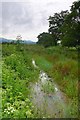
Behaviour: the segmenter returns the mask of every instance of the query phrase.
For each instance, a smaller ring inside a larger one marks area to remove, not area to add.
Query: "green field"
[[[41,46],[37,45],[16,44],[15,44],[2,44],[2,118],[30,118],[45,117],[45,116],[39,116],[37,112],[37,115],[35,111],[35,107],[30,98],[31,98],[31,89],[30,85],[33,84],[34,84],[38,81],[40,70],[41,70],[45,71],[50,78],[52,78],[52,85],[54,81],[58,85],[60,90],[65,94],[66,98],[66,104],[68,105],[66,110],[66,114],[65,117],[74,118],[78,116],[78,52],[75,48],[71,48],[61,47],[61,46],[45,48]],[[52,87],[51,83],[46,85],[44,84],[42,91],[43,90],[44,92],[44,90],[48,92],[54,93],[54,89]],[[36,63],[36,65],[40,68],[38,69],[34,68],[33,64],[32,63],[32,59],[34,59]],[[46,116],[47,118],[48,118],[47,114]]]

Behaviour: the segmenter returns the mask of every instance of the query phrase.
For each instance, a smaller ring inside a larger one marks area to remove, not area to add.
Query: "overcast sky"
[[[16,39],[16,36],[20,34],[22,37],[22,39],[37,41],[37,37],[40,33],[45,32],[49,31],[48,30],[48,26],[49,26],[48,22],[47,18],[48,19],[50,15],[54,15],[55,12],[61,12],[61,10],[70,10],[70,7],[74,1],[75,0],[21,0],[23,1],[19,0],[14,0],[14,2],[13,2],[10,0],[4,0],[2,1],[0,0],[0,25],[1,26],[2,24],[2,30],[1,28],[0,26],[0,28],[0,36],[12,39]],[[1,11],[1,7],[2,5],[2,9]],[[2,32],[2,34],[1,35],[1,30]]]

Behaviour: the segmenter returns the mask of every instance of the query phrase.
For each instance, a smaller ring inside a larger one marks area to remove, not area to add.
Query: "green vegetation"
[[[78,49],[75,48],[79,47],[80,49],[80,21],[79,17],[80,7],[80,1],[77,1],[72,4],[71,8],[70,13],[67,11],[62,11],[59,13],[55,13],[54,16],[50,16],[48,20],[49,20],[49,30],[48,28],[49,33],[44,32],[39,35],[38,36],[38,40],[37,44],[33,45],[19,44],[21,39],[21,36],[17,36],[17,42],[15,43],[12,42],[10,45],[10,43],[2,44],[2,96],[2,118],[28,118],[41,117],[36,111],[36,109],[31,100],[32,96],[31,95],[31,85],[37,83],[38,80],[39,82],[39,78],[40,70],[41,70],[45,71],[52,81],[47,81],[42,87],[42,91],[45,93],[50,94],[54,94],[54,82],[58,85],[60,90],[65,94],[66,98],[66,102],[67,106],[65,116],[67,118],[74,118],[78,117]],[[35,60],[36,64],[38,67],[36,69],[32,63],[33,58]],[[60,45],[58,45],[58,42],[60,42]],[[46,117],[48,117],[47,114]]]
[[[59,84],[60,84],[62,90],[70,97],[78,96],[77,95],[77,90],[78,74],[78,51],[76,50],[71,50],[61,47],[51,47],[46,49],[48,53],[47,57],[46,55],[45,57],[47,61],[48,59],[48,62],[53,64],[51,67],[51,64],[46,63],[46,65],[45,67],[43,63],[43,66],[44,70],[49,74],[49,76],[53,77],[55,81]],[[72,91],[74,92],[70,94],[71,91]],[[40,67],[40,62],[39,65]],[[72,89],[74,88],[75,90]],[[65,90],[64,88],[65,86]],[[46,67],[47,66],[49,67]]]
[[[44,46],[45,47],[51,46],[55,45],[55,42],[53,40],[53,36],[48,33],[43,32],[42,34],[38,35],[37,39],[38,37],[38,42],[37,43]]]
[[[45,92],[43,93],[52,94],[54,93],[54,85],[51,85],[53,84],[49,81],[47,81],[44,85],[43,83],[42,90]]]
[[[32,81],[33,82],[37,81],[38,77],[39,71],[35,69],[34,68],[32,65],[32,56],[30,52],[26,50],[26,46],[18,45],[19,46],[10,44],[4,44],[3,47],[3,58],[2,75],[2,81],[3,79],[2,88],[2,107],[3,105],[2,114],[3,118],[22,118],[31,117],[33,116],[32,111],[32,104],[28,96],[30,94],[30,90],[29,85]],[[18,48],[18,52],[17,50]]]
[[[69,14],[66,18],[64,23],[61,29],[61,30],[63,34],[61,36],[62,41],[62,45],[65,46],[72,47],[70,46],[74,47],[72,46],[76,47],[80,45],[80,33],[79,35],[80,31],[80,25],[79,14],[80,0],[79,0],[75,2],[74,2],[71,7],[70,11],[72,12],[70,13]]]
[[[78,105],[78,61],[77,62],[78,56],[78,52],[76,49],[72,48],[59,47],[54,47],[44,48],[41,46],[36,45],[12,44],[4,44],[2,45],[3,49],[2,50],[3,54],[2,63],[3,63],[2,70],[2,95],[2,114],[3,118],[25,118],[34,117],[35,115],[35,111],[33,111],[34,107],[30,99],[30,89],[31,91],[30,84],[36,82],[40,79],[38,79],[40,70],[44,70],[59,86],[60,90],[64,92],[67,97],[68,107],[66,113],[68,117],[77,117],[78,111],[77,113]],[[52,81],[52,83],[50,82],[44,84],[42,88],[42,90],[49,94],[50,93],[54,93],[54,86],[51,84],[55,83]],[[32,64],[32,59],[34,59],[36,63],[36,65],[40,68],[38,69],[36,69]]]

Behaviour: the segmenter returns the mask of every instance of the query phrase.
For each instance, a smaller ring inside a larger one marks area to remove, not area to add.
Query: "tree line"
[[[49,27],[48,32],[44,32],[39,35],[38,34],[38,38],[37,36],[38,40],[37,44],[43,45],[44,47],[53,46],[57,46],[59,44],[63,45],[61,46],[74,47],[78,47],[80,44],[80,0],[79,0],[75,2],[74,1],[70,9],[70,13],[68,10],[64,11],[59,12],[61,13],[56,13],[52,16],[49,16],[49,20],[48,18],[49,23]]]

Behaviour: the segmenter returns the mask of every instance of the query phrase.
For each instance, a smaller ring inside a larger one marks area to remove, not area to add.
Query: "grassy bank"
[[[78,91],[78,54],[76,49],[71,49],[67,48],[57,47],[44,48],[41,46],[36,45],[12,44],[3,44],[2,47],[2,55],[3,53],[2,60],[3,65],[2,68],[2,81],[3,79],[2,88],[2,92],[3,90],[2,97],[3,97],[2,101],[3,109],[2,108],[3,112],[2,111],[3,118],[21,118],[34,117],[34,113],[33,111],[34,107],[31,102],[28,96],[30,96],[30,89],[29,85],[30,83],[34,83],[38,80],[39,74],[39,70],[35,69],[33,65],[32,64],[32,59],[34,59],[39,68],[39,69],[43,70],[58,84],[60,89],[64,92],[67,97],[67,98],[69,101],[69,103],[67,111],[68,117],[76,117],[78,113],[77,112],[77,104],[78,95],[77,97]],[[44,86],[44,90],[48,91],[49,93],[49,90],[47,90],[47,86],[48,85]],[[54,89],[50,89],[50,91],[52,90]]]

